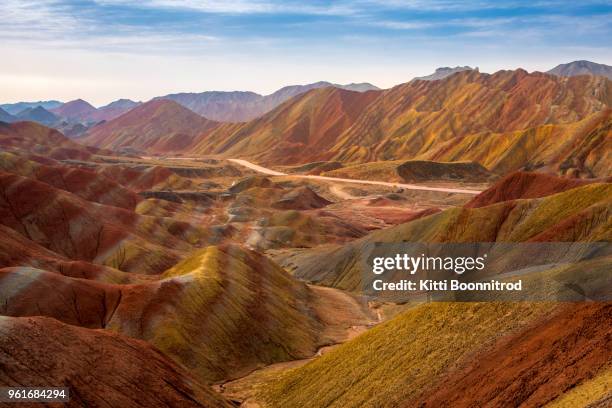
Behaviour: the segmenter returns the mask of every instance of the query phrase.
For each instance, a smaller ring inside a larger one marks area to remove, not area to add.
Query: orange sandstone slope
[[[605,177],[612,174],[612,108],[595,113],[580,121],[567,124],[547,124],[526,129],[501,133],[485,132],[454,138],[438,145],[418,157],[421,159],[440,161],[476,161],[497,174],[501,174],[520,169],[535,170],[552,172],[573,177]]]
[[[551,164],[556,170],[594,177],[609,171],[610,154],[610,108],[612,101],[612,81],[602,77],[584,76],[565,78],[539,73],[528,73],[521,69],[514,71],[501,71],[491,75],[472,71],[461,72],[439,81],[412,81],[384,91],[373,91],[361,94],[332,88],[318,89],[291,99],[267,114],[246,124],[222,125],[188,150],[193,154],[222,153],[229,157],[244,157],[266,164],[295,164],[325,160],[358,163],[374,161],[415,158],[440,161],[476,161],[489,169],[503,173],[529,167],[534,168]]]
[[[0,268],[0,314],[19,317],[43,315],[57,319],[65,323],[94,329],[104,328],[147,341],[205,381],[214,381],[241,376],[261,366],[282,361],[306,358],[314,354],[317,348],[334,341],[333,335],[325,330],[328,322],[317,308],[319,295],[305,284],[294,279],[281,268],[261,254],[233,245],[211,246],[196,252],[161,275],[122,284],[94,281],[30,267]]]
[[[612,81],[603,77],[581,76],[566,78],[540,73],[529,73],[520,69],[515,71],[500,71],[492,75],[471,71],[460,72],[439,81],[412,81],[384,91],[354,92],[331,87],[313,90],[292,98],[263,116],[246,123],[221,124],[209,121],[171,101],[158,100],[146,103],[113,120],[92,129],[83,142],[107,148],[131,148],[152,153],[223,154],[228,157],[243,157],[265,164],[298,164],[324,160],[358,163],[399,159],[419,159],[439,161],[475,161],[500,174],[525,168],[544,168],[566,174],[591,177],[605,175],[610,169],[610,107],[612,103]]]
[[[110,121],[92,128],[81,141],[85,144],[117,150],[121,148],[129,148],[139,151],[145,151],[151,153],[160,153],[180,151],[190,147],[195,139],[203,136],[219,125],[219,123],[209,120],[170,100],[154,100],[141,105]]]
[[[189,151],[196,153],[224,153],[231,157],[246,156],[265,163],[282,164],[304,163],[327,157],[328,151],[336,142],[338,136],[352,126],[364,109],[380,95],[381,91],[356,92],[330,87],[310,91],[291,99],[263,116],[242,125],[226,125],[219,128],[210,135],[204,138]]]
[[[563,178],[548,174],[518,171],[505,177],[486,190],[481,193],[464,205],[465,208],[477,208],[486,206],[501,202],[519,199],[538,198],[558,193],[590,183],[595,181],[577,179]]]
[[[438,407],[443,406],[464,407],[483,406],[500,407],[509,406],[542,407],[569,392],[581,383],[594,377],[609,364],[612,353],[612,306],[608,303],[561,304],[551,316],[526,327],[516,333],[499,338],[489,350],[480,350],[478,358],[465,358],[458,368],[449,370],[448,374],[434,381],[435,385],[425,389],[420,397],[409,400],[401,407]],[[601,396],[594,393],[587,396],[593,401],[598,400]]]
[[[77,195],[42,182],[10,173],[0,172],[0,223],[18,233],[27,239],[60,255],[72,259],[110,266],[123,271],[144,271],[149,274],[163,271],[175,263],[194,248],[207,242],[210,232],[205,228],[168,218],[141,215],[126,209],[85,200]]]
[[[386,92],[366,109],[354,126],[339,137],[339,141],[333,148],[336,160],[359,162],[408,158],[427,152],[441,143],[451,139],[481,132],[505,132],[524,129],[544,124],[570,123],[580,120],[593,113],[604,110],[612,105],[612,81],[601,77],[582,77],[562,78],[540,73],[529,73],[520,69],[515,71],[500,71],[492,75],[471,71],[460,72],[440,81],[414,81],[394,87]]]
[[[128,338],[110,331],[94,330],[68,325],[51,318],[39,317],[2,317],[0,324],[0,385],[14,387],[21,386],[70,387],[70,402],[62,405],[68,407],[96,406],[137,407],[200,407],[204,408],[231,407],[232,405],[196,379],[187,371],[164,356],[155,348],[143,341]],[[23,407],[39,407],[41,403],[17,404]]]

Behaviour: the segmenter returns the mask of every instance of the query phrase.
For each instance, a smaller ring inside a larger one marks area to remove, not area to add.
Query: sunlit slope
[[[409,398],[419,395],[421,391],[453,364],[498,336],[540,317],[551,309],[549,305],[498,303],[476,304],[465,303],[447,304],[438,303],[420,306],[372,329],[353,340],[301,367],[290,371],[261,388],[259,397],[270,407],[396,407]]]
[[[234,246],[205,248],[164,273],[161,280],[152,284],[135,285],[122,288],[121,301],[107,327],[115,331],[146,340],[204,379],[211,381],[242,375],[259,366],[275,362],[308,357],[316,351],[319,323],[307,304],[311,293],[305,285],[294,280],[283,270],[263,256]]]
[[[500,71],[491,75],[470,71],[461,72],[439,81],[414,81],[391,88],[369,105],[352,127],[339,137],[338,143],[332,148],[335,154],[333,159],[345,162],[359,162],[412,158],[436,149],[440,144],[454,139],[484,132],[500,133],[520,130],[546,124],[559,124],[577,122],[592,114],[609,108],[612,104],[612,81],[601,77],[582,77],[562,78],[540,73],[528,73],[521,69],[514,71]]]
[[[452,370],[434,386],[429,388],[421,397],[405,402],[404,407],[412,407],[419,401],[426,407],[436,407],[444,405],[459,407],[480,406],[484,405],[502,407],[514,405],[520,402],[522,406],[540,407],[560,398],[567,392],[569,401],[574,400],[573,408],[582,406],[573,388],[583,383],[582,401],[594,402],[606,395],[590,380],[610,363],[612,340],[609,335],[612,324],[612,305],[604,303],[557,304],[554,313],[516,333],[498,339],[490,349],[479,351],[478,358],[465,360],[458,370]]]
[[[483,207],[500,202],[518,199],[539,198],[561,192],[598,181],[593,179],[581,179],[555,176],[549,174],[532,172],[518,171],[508,175],[481,193],[465,204],[465,207],[472,208]]]
[[[293,98],[268,113],[241,126],[222,126],[189,151],[195,153],[221,153],[233,157],[249,157],[262,162],[278,164],[307,163],[317,157],[328,155],[328,150],[336,143],[337,137],[352,125],[365,107],[378,97],[379,91],[355,92],[332,87],[313,90]]]
[[[549,168],[562,173],[599,177],[610,171],[610,107],[612,103],[612,81],[602,77],[583,76],[566,78],[540,73],[528,73],[521,69],[514,71],[500,71],[492,75],[471,71],[460,72],[438,81],[412,81],[384,91],[357,93],[332,88],[318,89],[291,99],[260,118],[244,124],[221,125],[188,150],[192,153],[221,153],[229,157],[245,157],[264,164],[297,164],[329,160],[347,163],[418,159],[446,162],[473,161],[498,174],[525,168]]]
[[[601,304],[496,303],[431,303],[416,307],[377,327],[306,365],[286,372],[259,388],[259,398],[270,407],[412,407],[416,406],[435,407],[444,406],[463,407],[484,406],[499,407],[511,405],[540,406],[557,398],[580,383],[588,381],[605,367],[610,351],[609,325],[612,321],[611,305]],[[601,398],[601,391],[590,396],[592,401]]]
[[[154,100],[141,105],[110,121],[94,127],[80,141],[85,144],[116,150],[124,148],[131,148],[138,151],[157,152],[169,152],[183,150],[192,145],[195,138],[207,133],[216,127],[218,123],[204,118],[175,102],[168,100]]]
[[[541,198],[507,201],[479,208],[452,208],[439,213],[387,229],[374,232],[361,239],[329,250],[306,252],[292,260],[298,266],[293,272],[299,277],[326,285],[351,290],[358,289],[360,275],[359,260],[371,243],[380,242],[492,242],[554,241],[585,241],[612,240],[612,183],[594,183]]]
[[[355,92],[332,87],[315,89],[294,97],[262,116],[245,123],[221,123],[209,121],[172,101],[156,100],[144,104],[115,119],[91,129],[83,142],[97,146],[115,149],[129,148],[150,153],[222,154],[228,157],[241,157],[264,164],[289,165],[326,161],[349,163],[416,159],[442,162],[473,161],[498,174],[525,168],[552,169],[561,173],[591,177],[604,176],[610,171],[610,108],[612,104],[612,81],[603,77],[589,76],[561,77],[519,69],[488,74],[475,71],[462,71],[438,81],[413,80],[384,91]]]
[[[420,158],[439,161],[476,161],[495,173],[502,174],[525,168],[546,170],[565,175],[588,177],[603,177],[612,175],[612,110],[607,110],[594,114],[581,121],[569,124],[548,124],[517,131],[501,133],[483,132],[452,139],[433,148],[422,154]]]
[[[320,346],[337,341],[333,331],[356,319],[352,316],[345,322],[328,322],[327,316],[335,311],[324,308],[327,297],[296,280],[263,255],[237,246],[211,246],[196,252],[158,277],[130,274],[132,279],[111,284],[112,271],[105,272],[107,278],[96,281],[63,273],[64,269],[48,271],[29,267],[0,268],[0,312],[12,316],[48,316],[72,325],[90,328],[102,328],[147,341],[204,381],[209,382],[239,377],[259,367],[278,362],[311,357]]]
[[[609,404],[612,397],[610,393],[610,384],[612,384],[612,365],[602,369],[591,378],[581,383],[576,387],[568,391],[553,401],[546,405],[546,408],[572,408],[577,406],[604,407]]]

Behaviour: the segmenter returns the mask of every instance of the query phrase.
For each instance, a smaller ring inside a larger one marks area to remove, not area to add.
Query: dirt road
[[[230,161],[266,175],[279,176],[286,176],[327,181],[360,184],[365,184],[385,186],[395,188],[401,188],[411,190],[436,191],[441,192],[451,193],[470,194],[475,195],[482,192],[478,190],[462,189],[435,187],[420,185],[385,182],[381,181],[363,180],[340,178],[312,175],[287,174],[266,168],[241,159],[228,159]]]

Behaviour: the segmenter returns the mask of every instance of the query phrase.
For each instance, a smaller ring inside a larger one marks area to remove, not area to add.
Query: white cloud
[[[429,28],[437,26],[436,24],[428,22],[410,21],[399,21],[383,20],[378,21],[373,21],[368,24],[372,26],[379,27],[396,30],[417,30]]]
[[[0,2],[0,18],[2,22],[0,29],[4,32],[9,32],[14,30],[21,31],[28,31],[39,34],[60,34],[72,30],[78,29],[83,27],[80,21],[66,10],[62,2],[54,0],[41,0],[37,1],[25,0],[4,0]]]
[[[307,2],[290,2],[255,0],[235,0],[231,1],[219,0],[95,0],[96,3],[102,5],[120,5],[141,8],[168,9],[184,9],[209,13],[232,14],[255,14],[288,13],[320,15],[340,15],[351,14],[356,10],[348,4],[326,6],[311,4]]]

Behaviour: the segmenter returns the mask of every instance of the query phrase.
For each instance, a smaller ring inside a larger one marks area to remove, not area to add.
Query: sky
[[[97,106],[122,97],[145,101],[155,96],[178,92],[200,92],[210,90],[247,90],[267,94],[285,85],[302,84],[324,80],[336,83],[367,82],[386,88],[432,72],[439,66],[475,65],[483,72],[518,68],[545,71],[559,64],[581,59],[612,65],[612,1],[567,1],[545,0],[520,1],[452,0],[358,0],[354,1],[198,0],[1,0],[0,5],[0,103],[55,99],[63,101],[82,98]]]

